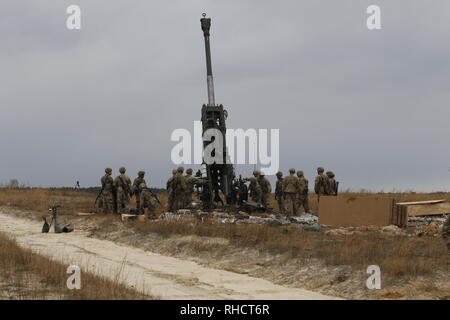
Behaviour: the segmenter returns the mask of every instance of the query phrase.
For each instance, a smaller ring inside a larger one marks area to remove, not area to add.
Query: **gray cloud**
[[[228,126],[234,128],[280,128],[281,166],[285,173],[289,167],[303,169],[311,181],[318,164],[335,170],[343,188],[439,190],[449,190],[450,127],[448,106],[450,69],[448,36],[450,3],[441,0],[430,3],[417,0],[375,1],[382,8],[382,31],[370,32],[365,26],[365,10],[373,1],[207,1],[122,1],[41,1],[4,0],[0,6],[0,68],[0,144],[1,152],[0,182],[15,178],[36,186],[54,186],[73,185],[76,179],[84,185],[96,185],[105,167],[127,166],[131,177],[140,169],[148,170],[152,185],[163,186],[173,165],[170,161],[171,131],[177,128],[193,129],[193,120],[199,120],[201,106],[206,100],[204,50],[199,18],[204,10],[212,17],[212,48],[217,102],[225,104],[229,112]],[[65,27],[65,7],[75,3],[82,7],[82,31],[68,31]],[[247,175],[252,168],[245,166],[237,169]]]

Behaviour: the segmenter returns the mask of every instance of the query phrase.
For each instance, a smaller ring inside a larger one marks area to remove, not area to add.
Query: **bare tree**
[[[19,181],[16,179],[10,179],[8,186],[10,188],[19,188]]]

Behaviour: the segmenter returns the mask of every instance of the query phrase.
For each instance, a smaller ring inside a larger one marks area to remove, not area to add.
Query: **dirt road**
[[[265,280],[227,271],[204,267],[194,262],[170,257],[123,245],[118,245],[111,241],[89,238],[86,233],[77,230],[68,234],[41,233],[42,223],[17,217],[0,211],[0,231],[14,237],[20,246],[25,247],[64,263],[78,265],[82,271],[87,271],[103,275],[111,279],[116,279],[139,291],[157,296],[163,299],[309,299],[336,299],[331,297],[301,289],[284,287]]]

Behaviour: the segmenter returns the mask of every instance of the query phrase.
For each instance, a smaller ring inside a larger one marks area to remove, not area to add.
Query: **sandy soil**
[[[146,294],[156,295],[163,299],[335,299],[335,298],[306,290],[281,286],[265,280],[233,272],[205,267],[191,261],[166,256],[124,245],[119,245],[111,241],[89,238],[87,232],[78,230],[68,234],[41,233],[42,222],[33,221],[2,212],[0,216],[0,231],[10,235],[16,239],[19,245],[32,249],[39,253],[65,263],[78,265],[82,270],[101,274],[113,280],[118,279],[126,285]]]

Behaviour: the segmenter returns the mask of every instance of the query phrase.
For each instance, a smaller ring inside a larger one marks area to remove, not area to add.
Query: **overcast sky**
[[[201,105],[207,101],[203,36],[200,27],[201,12],[206,12],[212,19],[211,40],[217,104],[222,103],[229,112],[227,125],[231,128],[280,128],[280,169],[286,174],[290,167],[304,170],[310,181],[314,179],[316,166],[322,166],[335,172],[341,188],[384,190],[450,190],[450,41],[450,2],[446,0],[348,1],[256,1],[180,0],[176,1],[116,0],[1,0],[0,8],[0,183],[14,178],[34,186],[73,186],[78,179],[83,187],[98,185],[105,168],[126,166],[132,179],[140,169],[147,171],[151,186],[163,186],[174,166],[169,156],[176,142],[169,141],[172,130],[179,128],[193,129],[193,121],[200,119]],[[81,7],[82,30],[70,32],[66,27],[66,7],[74,3]],[[366,26],[366,9],[371,3],[381,6],[382,30],[370,32]],[[236,170],[245,175],[252,171],[246,167]]]

